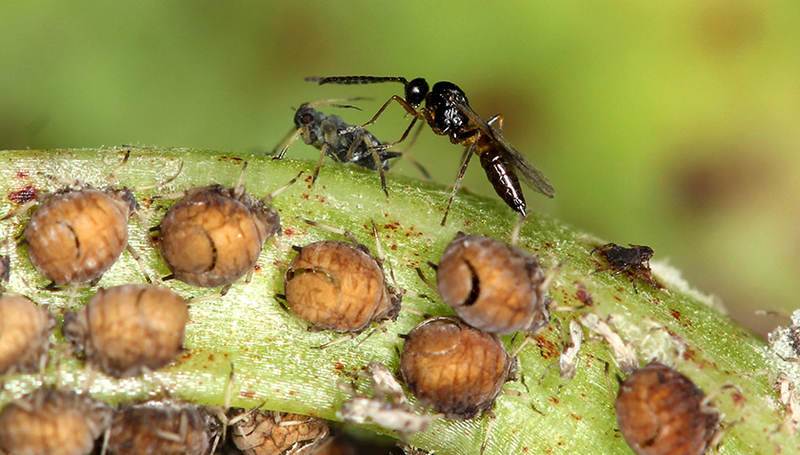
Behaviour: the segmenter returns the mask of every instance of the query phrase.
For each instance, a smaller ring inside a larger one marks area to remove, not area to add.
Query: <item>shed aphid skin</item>
[[[157,240],[163,257],[172,274],[164,279],[174,278],[190,285],[209,288],[222,287],[220,294],[224,295],[235,281],[252,272],[266,241],[281,230],[279,214],[274,208],[267,206],[271,199],[294,183],[300,175],[262,200],[255,200],[246,193],[242,183],[247,165],[245,161],[236,186],[230,189],[218,184],[193,188],[183,193],[183,197],[169,209],[159,226],[152,229],[158,232]]]
[[[37,306],[30,300],[22,296],[6,294],[0,294],[0,375],[18,372],[28,373],[42,370],[47,361],[50,342],[50,335],[56,324],[56,317],[44,307]]]
[[[672,368],[657,362],[652,362],[646,366],[633,372],[628,378],[621,382],[615,405],[620,431],[636,455],[702,455],[717,442],[716,438],[720,424],[718,410],[708,403],[706,394],[687,377]]]
[[[211,429],[213,425],[211,415],[203,409],[193,404],[177,402],[173,400],[155,400],[139,404],[122,406],[114,412],[107,444],[107,454],[112,455],[169,454],[180,455],[205,455],[209,453],[210,442],[213,436]]]
[[[608,270],[614,270],[613,275],[624,273],[631,278],[634,289],[637,290],[636,281],[638,279],[643,281],[658,289],[664,289],[664,285],[659,282],[653,276],[649,265],[649,261],[654,254],[653,249],[647,246],[629,244],[630,248],[626,248],[613,243],[609,243],[593,249],[590,254],[594,256],[597,252],[609,265],[601,267],[592,272],[593,274]]]
[[[367,130],[348,124],[338,115],[327,115],[315,109],[319,106],[360,109],[355,106],[344,104],[331,104],[336,102],[357,100],[362,98],[349,98],[347,99],[334,99],[303,103],[297,110],[294,117],[295,126],[273,151],[274,159],[282,159],[293,143],[302,138],[305,144],[313,146],[321,151],[311,182],[316,183],[325,155],[338,162],[352,163],[359,167],[379,171],[382,191],[388,196],[385,179],[385,172],[389,170],[389,160],[403,156],[401,152],[387,150],[384,143]],[[429,174],[421,165],[410,157],[406,157],[429,179]]]
[[[460,171],[456,181],[441,224],[445,224],[449,210],[473,153],[478,155],[488,179],[497,193],[508,206],[526,217],[526,202],[519,182],[519,178],[534,190],[552,198],[555,194],[555,190],[545,175],[533,165],[505,139],[502,133],[503,118],[499,113],[486,121],[472,109],[463,90],[453,83],[442,81],[438,82],[430,89],[426,79],[418,78],[408,81],[402,77],[344,76],[322,77],[311,77],[305,79],[321,84],[362,84],[396,82],[404,84],[404,98],[394,94],[370,120],[357,128],[364,128],[374,123],[393,100],[414,118],[399,140],[385,146],[391,147],[405,140],[417,121],[426,121],[435,134],[448,136],[451,143],[467,146]],[[425,106],[421,107],[424,100]]]
[[[437,267],[437,288],[442,300],[454,310],[457,315],[470,325],[484,331],[501,335],[522,331],[534,334],[547,326],[550,318],[550,297],[546,294],[554,275],[546,274],[536,258],[521,249],[492,238],[467,235],[460,232],[444,251]]]
[[[575,320],[569,321],[569,330],[570,342],[564,345],[563,350],[560,355],[558,363],[548,367],[548,371],[553,367],[557,365],[559,369],[559,375],[563,380],[570,381],[576,375],[578,364],[578,356],[583,340],[583,331],[580,324]],[[538,384],[542,384],[547,372],[544,373]]]
[[[228,412],[231,429],[231,439],[237,448],[247,455],[309,455],[326,442],[330,435],[330,431],[326,420],[313,417],[275,411],[232,409]]]
[[[609,344],[612,350],[615,362],[623,374],[630,374],[639,368],[639,362],[637,357],[631,346],[620,337],[605,321],[601,321],[597,315],[592,313],[583,313],[579,318],[581,324],[585,326],[590,330],[602,336]]]
[[[400,371],[404,382],[419,400],[450,419],[471,419],[491,409],[505,382],[515,378],[516,362],[496,335],[486,333],[468,325],[457,318],[443,316],[427,319],[419,324],[406,335],[400,359]]]
[[[344,235],[350,242],[326,240],[295,248],[298,253],[284,272],[284,295],[277,296],[284,299],[289,309],[317,330],[327,330],[350,335],[325,344],[321,348],[355,337],[375,322],[394,321],[399,313],[402,296],[387,284],[381,261],[372,256],[368,248],[360,243],[348,232],[306,220],[309,224]],[[377,232],[373,224],[373,233],[377,241]]]
[[[62,330],[65,339],[71,342],[79,352],[83,352],[90,363],[97,365],[107,374],[118,378],[138,375],[148,370],[155,370],[170,364],[181,351],[185,334],[185,327],[189,320],[188,306],[183,298],[166,287],[151,285],[130,284],[99,290],[79,312],[65,315]]]
[[[13,455],[85,455],[91,452],[98,437],[108,428],[111,418],[111,409],[104,403],[68,390],[60,390],[45,386],[8,404],[0,413],[0,451]]]
[[[146,279],[150,281],[142,266],[138,254],[128,245],[128,222],[139,206],[132,191],[164,185],[176,178],[177,174],[166,181],[154,186],[130,189],[125,187],[118,189],[111,187],[100,189],[77,182],[31,201],[2,219],[8,218],[26,210],[36,202],[41,202],[30,218],[24,231],[22,244],[27,245],[28,257],[36,269],[52,283],[48,287],[88,283],[95,285],[106,271],[117,261],[126,248],[139,264]],[[108,177],[109,183],[113,183],[116,175],[126,164],[130,156],[129,150],[120,164]]]
[[[397,432],[402,440],[406,440],[416,433],[425,430],[433,420],[441,417],[441,415],[433,414],[418,414],[409,402],[400,384],[386,366],[378,362],[371,362],[368,366],[369,378],[373,397],[359,396],[351,389],[352,398],[343,402],[341,409],[337,412],[337,416],[346,422],[361,424],[372,424]]]

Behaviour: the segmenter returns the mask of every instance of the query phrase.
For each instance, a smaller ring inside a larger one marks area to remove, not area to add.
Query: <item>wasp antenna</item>
[[[399,82],[407,86],[408,82],[404,77],[387,77],[365,76],[333,76],[331,77],[308,77],[304,80],[311,82],[316,82],[320,85],[331,83],[342,84],[346,85],[365,84],[391,82]]]

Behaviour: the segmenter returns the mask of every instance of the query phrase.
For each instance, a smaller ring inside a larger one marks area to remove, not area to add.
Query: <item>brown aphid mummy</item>
[[[329,437],[330,431],[326,420],[302,415],[271,411],[232,409],[229,413],[232,427],[231,439],[238,449],[247,455],[309,455]]]
[[[599,253],[601,257],[607,261],[609,265],[596,269],[592,274],[608,270],[614,270],[613,276],[624,272],[630,277],[635,290],[636,288],[636,282],[637,278],[649,284],[658,289],[663,289],[664,285],[657,281],[653,276],[650,268],[649,261],[654,254],[654,250],[647,246],[629,244],[630,248],[623,247],[613,243],[609,243],[592,249],[591,254]]]
[[[56,318],[50,311],[45,308],[37,306],[26,297],[3,294],[0,297],[0,375],[12,372],[24,372],[28,373],[37,371],[47,359],[50,342],[50,335],[56,323]]]
[[[550,280],[535,257],[518,248],[488,237],[474,236],[459,233],[446,248],[437,268],[437,287],[442,300],[451,307],[459,317],[472,326],[489,333],[508,334],[520,331],[535,333],[548,325],[550,316],[549,303],[551,299],[546,295]]]
[[[188,307],[184,299],[174,292],[164,287],[151,285],[130,284],[99,290],[90,300],[87,306],[78,312],[66,314],[62,328],[65,339],[73,343],[78,351],[84,352],[89,362],[98,365],[106,373],[115,377],[127,377],[141,374],[145,369],[154,370],[169,365],[181,351],[185,333],[185,327],[189,320]]]
[[[284,288],[286,304],[293,312],[319,330],[329,330],[340,333],[358,333],[366,329],[371,323],[396,319],[400,309],[401,295],[393,291],[387,284],[382,267],[364,245],[326,239],[297,249],[298,254],[289,265],[284,275]]]
[[[707,403],[706,396],[690,379],[673,369],[657,362],[652,362],[646,366],[632,373],[620,386],[615,406],[620,432],[637,455],[702,455],[712,446],[719,427],[719,415],[717,410]]]
[[[255,200],[245,192],[244,187],[226,188],[220,184],[189,189],[185,196],[169,209],[157,230],[161,253],[174,278],[191,285],[202,287],[217,287],[229,285],[253,270],[266,241],[281,230],[279,214],[275,209],[266,206],[264,202]]]
[[[496,335],[484,332],[470,326],[455,317],[434,317],[421,322],[404,337],[406,339],[400,359],[400,370],[404,382],[420,401],[451,419],[469,419],[491,409],[505,382],[515,378],[516,362]]]
[[[372,362],[368,365],[369,377],[373,394],[373,398],[359,396],[352,392],[354,396],[343,403],[341,408],[336,415],[345,422],[377,425],[383,428],[396,431],[400,435],[401,439],[406,440],[415,433],[425,430],[433,420],[438,419],[441,415],[421,415],[415,412],[398,381],[384,364],[377,362]]]
[[[110,455],[134,455],[145,454],[204,455],[208,453],[213,434],[211,430],[212,422],[211,415],[195,405],[167,400],[163,401],[153,401],[130,406],[125,406],[118,410],[114,414],[107,446]]]
[[[53,194],[33,212],[24,232],[24,242],[31,262],[38,271],[55,285],[87,283],[96,283],[117,260],[128,245],[128,221],[138,205],[131,191],[125,188],[100,190],[90,187],[78,189],[68,188]]]
[[[0,449],[12,455],[84,455],[90,453],[99,435],[105,431],[111,421],[111,409],[104,403],[93,399],[85,395],[79,395],[72,391],[44,387],[7,405],[0,413]]]

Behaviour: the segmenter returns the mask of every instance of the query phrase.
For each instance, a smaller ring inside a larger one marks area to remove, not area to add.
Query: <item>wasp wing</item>
[[[452,100],[458,107],[471,121],[475,123],[484,135],[489,136],[497,149],[508,157],[510,162],[518,172],[518,176],[531,188],[551,198],[555,196],[555,190],[547,177],[511,144],[505,139],[501,132],[490,125],[481,117],[473,111],[470,106],[463,103],[459,103]]]

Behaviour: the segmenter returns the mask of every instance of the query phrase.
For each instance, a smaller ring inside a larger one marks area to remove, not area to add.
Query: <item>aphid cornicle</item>
[[[285,300],[288,307],[300,317],[318,329],[344,333],[357,333],[367,328],[371,323],[395,319],[400,310],[401,296],[388,287],[381,265],[364,245],[326,239],[298,249],[298,254],[289,265],[284,275]]]
[[[0,413],[0,450],[13,455],[85,455],[90,453],[98,437],[109,425],[111,418],[111,409],[104,403],[93,399],[85,395],[79,395],[72,391],[43,387],[7,405]]]
[[[232,425],[232,433],[231,438],[236,447],[246,455],[309,455],[329,437],[330,433],[327,420],[295,414],[272,411],[246,411],[239,409],[232,409],[229,414]]]
[[[509,207],[526,217],[526,202],[519,183],[519,176],[531,188],[549,197],[555,196],[555,190],[545,175],[533,165],[505,139],[502,133],[502,116],[498,114],[486,121],[472,109],[463,90],[453,83],[442,81],[436,83],[431,89],[425,79],[419,78],[408,81],[403,77],[336,76],[319,78],[315,77],[305,79],[321,84],[360,84],[398,82],[404,84],[404,98],[394,94],[378,111],[372,119],[358,128],[363,128],[374,123],[392,101],[399,103],[414,119],[398,141],[384,146],[390,147],[404,140],[417,121],[426,121],[435,134],[448,136],[452,144],[460,144],[468,147],[442,222],[444,226],[452,202],[473,153],[478,155],[487,177],[497,193]],[[424,100],[425,106],[420,107]]]
[[[516,362],[496,335],[486,333],[468,325],[457,318],[442,316],[428,319],[420,323],[406,335],[400,359],[400,370],[404,382],[420,401],[451,419],[471,419],[490,409],[505,383],[515,377]]]
[[[63,336],[80,351],[84,352],[89,362],[99,365],[104,372],[115,377],[126,377],[141,374],[145,369],[154,370],[165,366],[174,360],[181,351],[185,333],[185,327],[189,320],[188,307],[184,299],[174,292],[162,286],[130,284],[99,290],[90,300],[87,306],[78,312],[65,315],[62,327]]]
[[[615,274],[625,273],[630,277],[635,290],[637,278],[659,289],[665,287],[653,277],[650,268],[649,261],[654,254],[654,250],[647,246],[629,244],[630,248],[623,247],[613,243],[609,243],[593,249],[590,254],[598,253],[607,261],[609,265],[596,269],[592,274],[608,270],[613,270]]]
[[[56,323],[56,317],[45,308],[37,306],[27,298],[2,293],[0,297],[0,375],[13,371],[20,372],[34,372],[41,366],[43,359],[47,358],[49,346],[49,337]]]
[[[451,307],[459,317],[472,326],[489,333],[506,334],[522,331],[534,333],[548,325],[550,313],[549,308],[550,297],[546,294],[550,281],[536,258],[521,249],[492,238],[459,233],[444,251],[437,268],[437,287],[442,300]]]
[[[690,379],[673,369],[657,362],[652,362],[646,366],[633,372],[620,386],[615,406],[620,432],[637,455],[701,455],[710,447],[719,427],[719,415],[715,408],[706,403],[706,395]]]
[[[33,212],[24,232],[24,242],[27,246],[28,255],[35,268],[55,285],[95,282],[114,264],[128,244],[128,221],[137,207],[136,201],[131,191],[125,188],[117,190],[109,189],[103,191],[89,187],[79,189],[69,188],[55,193]]]
[[[191,188],[184,197],[169,209],[157,230],[161,253],[175,279],[191,285],[203,287],[216,287],[230,285],[253,269],[267,239],[280,231],[280,218],[276,210],[250,197],[240,185],[231,189],[218,185]]]
[[[204,455],[208,453],[212,436],[209,425],[211,419],[209,414],[193,404],[166,401],[152,401],[123,407],[114,413],[108,443],[108,453],[112,455],[168,454],[181,455]]]

